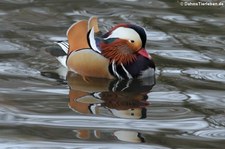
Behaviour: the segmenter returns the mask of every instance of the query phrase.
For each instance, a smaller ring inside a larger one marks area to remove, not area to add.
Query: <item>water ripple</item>
[[[39,87],[21,87],[20,85],[20,88],[13,88],[15,89],[9,88],[0,88],[0,93],[5,94],[16,95],[20,94],[21,95],[35,95],[33,94],[40,95],[56,95],[54,94],[61,95],[67,95],[69,91],[67,88],[57,88],[59,87],[54,88],[44,87],[46,88],[42,87],[41,88]]]
[[[224,140],[225,140],[225,132],[224,128],[220,128],[222,129],[213,129],[201,130],[194,133],[194,135],[201,137],[207,138],[209,139]]]
[[[159,1],[155,1],[141,0],[141,3],[140,0],[115,0],[111,1],[105,0],[99,0],[97,1],[111,4],[115,5],[119,5],[123,7],[132,6],[132,8],[134,7],[155,8],[167,8],[170,6],[164,2]]]
[[[211,25],[220,26],[224,26],[225,22],[224,20],[217,17],[213,17],[212,19],[212,17],[210,18],[207,16],[208,17],[204,16],[193,16],[192,19],[196,21],[203,22]]]
[[[89,16],[88,12],[85,10],[75,10],[71,12],[66,12],[65,15],[68,16],[74,16],[72,17],[79,16],[83,16],[81,17],[85,16]]]
[[[192,20],[191,20],[186,17],[182,15],[179,15],[175,14],[173,15],[159,16],[157,17],[161,17],[163,19],[175,22],[181,24],[195,24],[196,22]]]
[[[195,130],[202,129],[208,126],[207,122],[203,121],[203,117],[195,118],[189,118],[173,120],[134,120],[118,118],[103,117],[91,116],[73,116],[65,115],[61,116],[49,115],[40,115],[42,114],[37,115],[17,114],[10,112],[9,114],[9,112],[5,115],[3,112],[1,118],[4,114],[5,119],[1,121],[0,120],[0,124],[8,124],[17,126],[20,125],[34,126],[35,125],[40,126],[57,127],[68,128],[72,128],[76,127],[81,128],[103,128],[117,129],[145,131],[156,131],[162,129],[174,129],[183,131],[186,130]],[[12,117],[10,119],[6,118],[8,117]]]
[[[224,89],[220,91],[210,90],[200,90],[196,91],[192,90],[188,92],[191,92],[186,94],[190,97],[189,99],[191,102],[192,103],[199,105],[201,105],[201,108],[200,108],[203,112],[203,109],[212,109],[210,110],[214,113],[220,112],[218,113],[224,113],[225,100]],[[207,112],[206,110],[205,112]]]
[[[191,110],[187,108],[177,107],[165,107],[159,106],[161,107],[151,107],[149,111],[149,117],[154,117],[156,120],[159,116],[160,118],[164,117],[166,119],[176,119],[180,117],[181,118],[187,117],[191,116],[188,114],[191,114]]]
[[[169,68],[165,67],[164,67],[163,71],[162,69],[160,73],[166,76],[171,76],[169,75],[174,76],[179,76],[181,74],[182,70],[177,68],[173,68],[167,67]]]
[[[85,141],[77,142],[66,142],[68,143],[62,142],[58,142],[60,141],[55,142],[47,141],[26,141],[20,142],[22,141],[21,138],[18,142],[18,139],[10,139],[12,140],[1,139],[4,141],[1,141],[1,148],[13,149],[34,148],[36,149],[41,148],[39,149],[45,148],[64,149],[64,148],[69,149],[79,148],[80,149],[103,149],[101,148],[108,149],[114,149],[116,148],[121,149],[119,148],[128,149],[170,149],[167,147],[165,147],[161,145],[155,145],[147,144],[149,145],[131,143],[127,144],[121,143],[115,142],[117,143],[106,142],[96,143],[98,142],[92,143],[94,142],[83,142]]]
[[[192,44],[190,45],[195,45],[203,47],[221,47],[219,48],[224,47],[224,36],[216,35],[218,36],[212,35],[206,35],[208,36],[195,34],[180,33],[176,33],[175,35],[174,33],[174,37],[175,37],[182,41],[182,43],[189,45]]]
[[[225,70],[209,69],[190,69],[182,71],[183,74],[186,74],[193,78],[198,79],[200,79],[210,81],[214,81],[221,82],[225,83]]]
[[[180,102],[184,100],[188,99],[188,96],[181,93],[177,91],[172,91],[170,92],[153,92],[149,94],[149,98],[152,100],[150,100],[151,102],[155,101],[158,102],[156,101],[163,102]]]
[[[166,58],[175,60],[184,61],[191,61],[195,62],[204,63],[210,62],[211,58],[203,54],[196,51],[188,50],[184,50],[185,49],[181,50],[162,50],[156,51],[152,50],[154,54],[159,55]]]
[[[150,31],[152,32],[147,31],[147,38],[152,41],[163,41],[167,40],[171,38],[172,37],[163,32],[157,31]]]
[[[13,43],[12,43],[8,41],[0,41],[0,46],[1,44],[0,49],[0,54],[11,53],[17,53],[21,52],[28,51],[28,49],[24,47],[21,47],[20,45]]]
[[[12,76],[10,75],[14,76],[12,75],[21,76],[33,76],[39,74],[39,71],[36,70],[28,67],[23,63],[21,62],[2,62],[4,63],[0,63],[0,74],[1,74]]]
[[[221,114],[221,115],[210,116],[210,117],[206,119],[209,121],[216,126],[221,126],[225,127],[225,115]]]

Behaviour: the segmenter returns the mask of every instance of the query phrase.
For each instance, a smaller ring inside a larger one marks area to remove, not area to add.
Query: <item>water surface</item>
[[[225,92],[225,52],[224,48],[225,44],[225,7],[196,7],[180,6],[179,1],[149,0],[94,0],[90,1],[54,0],[43,1],[33,0],[0,0],[0,81],[0,126],[1,130],[0,137],[0,148],[133,148],[152,148],[156,149],[183,148],[221,148],[225,143]],[[100,28],[104,31],[119,23],[127,22],[137,24],[146,28],[148,39],[146,48],[157,64],[156,77],[143,80],[123,81],[96,79],[91,79],[86,82],[79,76],[69,72],[67,79],[60,76],[60,64],[45,51],[46,47],[52,46],[55,41],[66,40],[66,31],[71,24],[78,20],[87,19],[92,16],[98,16]]]

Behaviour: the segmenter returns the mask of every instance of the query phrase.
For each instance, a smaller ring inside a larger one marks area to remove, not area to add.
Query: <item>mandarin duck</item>
[[[146,34],[145,30],[141,27],[136,25],[130,24],[119,24],[114,27],[104,34],[99,37],[100,31],[98,25],[97,17],[92,17],[88,20],[83,20],[73,24],[67,31],[68,41],[60,41],[56,43],[61,47],[56,49],[48,51],[53,55],[56,56],[63,66],[67,67],[69,71],[72,71],[77,73],[84,77],[91,77],[112,79],[115,78],[120,79],[124,79],[141,78],[154,76],[155,65],[151,57],[148,53],[145,48],[146,40]]]

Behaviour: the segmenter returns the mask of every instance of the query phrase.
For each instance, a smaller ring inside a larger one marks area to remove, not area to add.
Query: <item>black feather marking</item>
[[[150,68],[155,69],[155,65],[153,61],[153,60],[147,58],[140,55],[138,55],[136,61],[135,61],[132,63],[130,63],[126,65],[124,65],[124,67],[129,74],[130,74],[132,78],[137,78],[142,75],[141,74],[141,73],[146,70]],[[122,67],[121,65],[111,64],[113,63],[111,63],[108,68],[110,73],[111,74],[116,78],[118,78],[118,74],[119,76],[120,77],[124,79],[129,79],[129,77],[125,71]],[[115,67],[115,70],[113,70],[113,67]],[[113,71],[117,70],[116,71],[116,72]],[[117,73],[117,75],[115,74]]]
[[[125,79],[129,79],[126,73],[122,67],[121,65],[117,65],[116,68],[117,72],[121,77]]]
[[[70,48],[69,47],[68,43],[64,42],[58,42],[60,43],[66,47],[66,48]]]
[[[136,25],[130,24],[127,26],[133,29],[139,34],[142,41],[142,47],[145,47],[146,41],[147,39],[145,31],[142,27]]]
[[[89,38],[91,30],[89,30],[87,34],[87,39],[89,47],[93,48],[92,47],[90,42],[90,38]]]
[[[45,51],[51,54],[51,55],[56,57],[68,55],[67,54],[59,45],[52,45],[54,46],[50,46],[45,49]],[[67,47],[69,46],[65,44],[67,43],[61,42],[59,42],[62,44],[66,47]]]
[[[62,50],[62,48],[58,46],[51,46],[49,47],[48,47],[44,50],[47,52],[51,54],[51,55],[56,57],[68,55]]]
[[[142,71],[146,70],[150,68],[151,68],[155,69],[155,65],[153,61],[140,55],[138,55],[136,61],[135,61],[132,63],[125,65],[124,66],[128,72],[132,75],[133,78],[136,78],[140,76]]]
[[[120,79],[124,79],[123,78],[119,73],[117,69],[118,67],[119,66],[114,63],[111,63],[108,67],[108,69],[111,75],[112,75],[116,78]]]

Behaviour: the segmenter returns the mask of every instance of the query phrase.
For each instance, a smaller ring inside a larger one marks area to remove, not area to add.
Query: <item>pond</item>
[[[195,6],[184,1],[170,0],[79,0],[50,0],[46,1],[36,0],[1,0],[0,5],[0,82],[0,148],[109,148],[150,148],[154,149],[195,148],[220,148],[225,145],[225,37],[225,2],[215,1],[219,4],[224,6]],[[92,78],[86,81],[74,73],[68,73],[65,78],[67,71],[63,70],[57,60],[46,52],[45,48],[53,46],[56,41],[66,40],[66,32],[69,26],[79,20],[88,19],[92,16],[98,16],[100,28],[104,32],[119,23],[127,22],[143,26],[146,30],[148,39],[146,47],[156,63],[156,77],[139,80],[109,80]],[[203,2],[199,0],[194,3]]]

